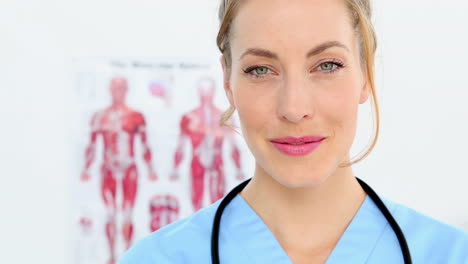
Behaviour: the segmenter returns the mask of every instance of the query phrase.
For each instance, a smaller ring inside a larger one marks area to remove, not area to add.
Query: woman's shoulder
[[[209,246],[213,217],[220,202],[217,202],[205,208],[188,217],[177,221],[162,228],[150,234],[136,242],[124,255],[118,262],[120,264],[137,264],[156,263],[160,264],[171,263],[185,263],[183,259],[204,259],[208,253]]]
[[[462,263],[468,263],[468,232],[460,228],[447,224],[422,213],[407,206],[384,199],[384,202],[391,208],[392,214],[404,233],[411,251],[416,259],[425,260],[432,260],[426,263],[440,263],[433,259],[439,257],[445,261],[444,263],[460,263],[448,261],[449,258],[455,260],[460,260],[467,261]]]
[[[458,238],[467,242],[468,236],[468,232],[460,228],[450,225],[418,211],[408,206],[398,203],[386,200],[385,199],[385,203],[389,203],[393,204],[394,209],[393,214],[397,221],[402,225],[407,227],[411,227],[410,235],[412,232],[425,233],[433,233],[429,235]]]

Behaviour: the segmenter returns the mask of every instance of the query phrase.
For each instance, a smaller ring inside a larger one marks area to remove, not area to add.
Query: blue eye
[[[334,65],[336,68],[336,64],[335,66],[334,64],[329,62],[324,62],[326,63],[322,63],[320,66],[321,70],[326,71],[330,71],[334,69]]]
[[[344,64],[343,64],[339,62],[331,61],[321,63],[318,67],[318,70],[324,73],[332,73],[338,70],[339,69],[344,67]]]
[[[247,74],[257,78],[261,78],[270,73],[271,71],[268,67],[262,66],[252,66],[242,71]]]
[[[267,73],[268,73],[268,68],[264,67],[258,67],[254,69],[253,69],[257,75],[263,75]]]

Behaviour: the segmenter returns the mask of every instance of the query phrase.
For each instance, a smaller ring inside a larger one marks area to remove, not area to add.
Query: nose
[[[278,108],[277,107],[278,115],[281,119],[289,122],[296,123],[309,119],[313,118],[314,113],[314,109],[313,98],[311,91],[311,87],[307,87],[304,80],[299,80],[295,81],[291,79],[289,81],[285,81],[283,86],[280,90]]]

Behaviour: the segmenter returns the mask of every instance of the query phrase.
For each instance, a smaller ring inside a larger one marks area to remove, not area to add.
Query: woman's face
[[[365,74],[361,65],[358,42],[352,26],[349,13],[344,0],[257,0],[243,2],[231,26],[230,40],[232,59],[230,71],[223,65],[225,76],[225,88],[229,101],[238,111],[243,135],[256,160],[257,172],[266,173],[282,184],[289,187],[304,187],[320,184],[338,169],[339,165],[349,160],[349,151],[355,135],[358,105],[367,101],[369,90]]]

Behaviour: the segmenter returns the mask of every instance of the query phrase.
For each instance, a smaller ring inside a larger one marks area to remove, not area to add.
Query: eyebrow
[[[349,48],[345,45],[338,41],[327,41],[313,48],[306,54],[306,58],[310,58],[311,57],[319,54],[330,48],[335,47],[343,48],[349,52]],[[268,50],[259,48],[249,48],[240,56],[239,60],[243,58],[244,56],[249,55],[264,57],[272,59],[277,59],[279,58],[277,54]]]

